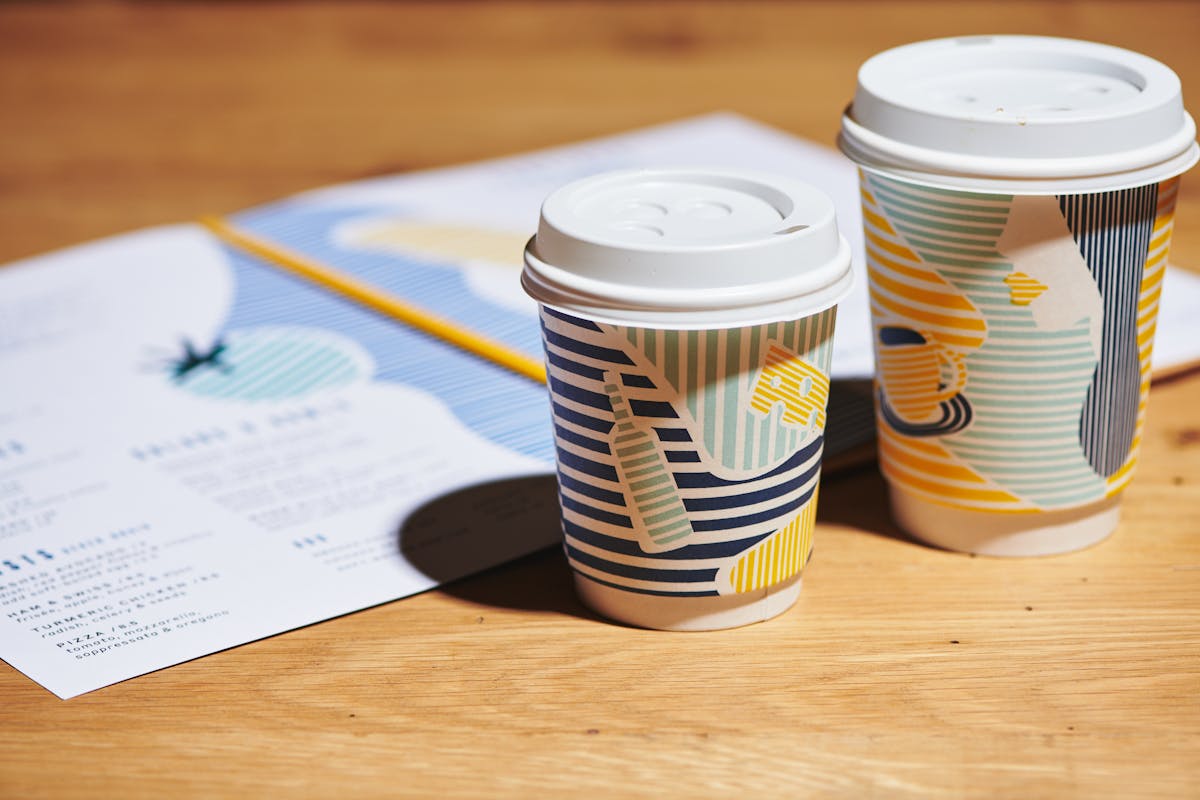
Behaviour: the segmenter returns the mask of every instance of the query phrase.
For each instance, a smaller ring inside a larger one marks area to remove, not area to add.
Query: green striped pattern
[[[659,370],[662,378],[687,400],[687,412],[691,418],[690,428],[702,432],[696,443],[714,463],[733,471],[756,470],[781,462],[793,454],[810,432],[781,422],[782,407],[778,405],[765,418],[750,410],[750,399],[769,343],[774,342],[802,357],[807,362],[827,375],[830,368],[836,308],[831,308],[801,320],[744,328],[702,331],[667,331],[638,328],[626,328],[628,340]]]
[[[251,402],[297,398],[314,392],[343,386],[365,375],[366,369],[362,359],[326,334],[291,328],[265,328],[238,331],[229,335],[219,364],[205,364],[186,374],[176,385],[192,393],[206,397]]]
[[[632,414],[622,394],[616,374],[606,372],[604,388],[612,407],[615,424],[609,434],[611,447],[620,479],[632,495],[633,503],[631,509],[635,529],[651,541],[642,545],[649,552],[658,552],[694,532],[682,499],[678,494],[668,466],[651,431]]]

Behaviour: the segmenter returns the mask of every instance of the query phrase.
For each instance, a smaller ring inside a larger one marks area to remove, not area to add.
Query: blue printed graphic
[[[435,395],[467,426],[490,441],[550,464],[554,454],[545,387],[360,305],[226,246],[236,282],[236,296],[223,335],[233,346],[242,330],[271,327],[307,328],[330,331],[353,340],[375,360],[375,379],[405,384]],[[238,222],[259,235],[366,280],[386,291],[409,299],[448,318],[471,320],[473,329],[533,355],[541,352],[540,335],[536,319],[497,307],[470,292],[454,265],[435,265],[394,255],[343,250],[332,243],[329,232],[340,222],[366,213],[362,210],[308,210],[283,204],[244,215]],[[221,382],[220,370],[209,370],[215,384]]]

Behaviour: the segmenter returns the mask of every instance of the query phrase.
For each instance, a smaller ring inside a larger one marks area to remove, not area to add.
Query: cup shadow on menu
[[[442,584],[435,590],[477,605],[537,612],[552,612],[591,619],[599,619],[577,601],[570,571],[562,552],[556,480],[553,475],[536,475],[471,485],[433,499],[412,512],[399,526],[395,540],[402,556],[415,568]]]

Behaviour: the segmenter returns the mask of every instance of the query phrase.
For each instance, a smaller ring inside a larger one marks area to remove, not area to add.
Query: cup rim
[[[521,284],[525,291],[541,305],[600,323],[665,330],[697,330],[737,328],[797,320],[823,312],[836,305],[848,295],[855,281],[851,263],[851,249],[844,237],[839,236],[838,256],[830,263],[837,277],[811,291],[807,276],[767,284],[738,288],[715,295],[707,288],[689,290],[666,288],[631,295],[626,287],[573,275],[538,258],[530,245],[525,250]]]
[[[850,247],[838,229],[833,201],[819,188],[784,175],[747,170],[699,168],[608,171],[569,183],[550,194],[542,206],[537,233],[525,247],[522,286],[539,303],[602,322],[669,329],[731,328],[803,318],[825,310],[846,296],[853,283]],[[650,222],[626,216],[630,209],[656,211]],[[705,207],[724,209],[717,218],[693,213]],[[627,232],[658,234],[649,240]]]
[[[843,114],[838,146],[862,168],[941,188],[978,188],[984,191],[1036,194],[1105,191],[1157,182],[1185,172],[1200,159],[1194,119],[1183,109],[1179,78],[1165,65],[1145,55],[1104,44],[1062,38],[1030,36],[977,36],[926,40],[883,51],[861,65],[855,97]],[[1081,85],[1095,81],[1093,97],[1104,98],[1089,104]],[[1059,97],[1062,109],[1032,101]],[[962,68],[960,76],[941,74],[954,64]],[[1012,104],[1014,91],[1022,105]]]

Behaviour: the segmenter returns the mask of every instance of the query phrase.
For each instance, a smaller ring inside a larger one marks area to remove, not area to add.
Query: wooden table
[[[210,656],[64,702],[0,664],[0,796],[506,796],[1185,797],[1200,791],[1200,380],[1186,376],[1155,387],[1139,475],[1127,495],[1123,524],[1110,541],[1082,553],[1032,560],[993,560],[939,552],[908,540],[888,521],[882,482],[873,468],[830,480],[823,489],[815,558],[797,609],[769,623],[724,633],[680,635],[633,630],[600,621],[577,604],[562,557],[552,550],[439,590]],[[4,5],[0,12],[0,261],[146,225],[234,210],[325,183],[500,155],[719,109],[732,109],[817,141],[832,142],[859,63],[875,51],[906,41],[965,32],[1033,32],[1096,39],[1151,53],[1179,71],[1195,111],[1200,103],[1200,5],[1109,3],[444,3],[418,4]],[[1200,177],[1191,176],[1180,199],[1174,261],[1200,268]]]

